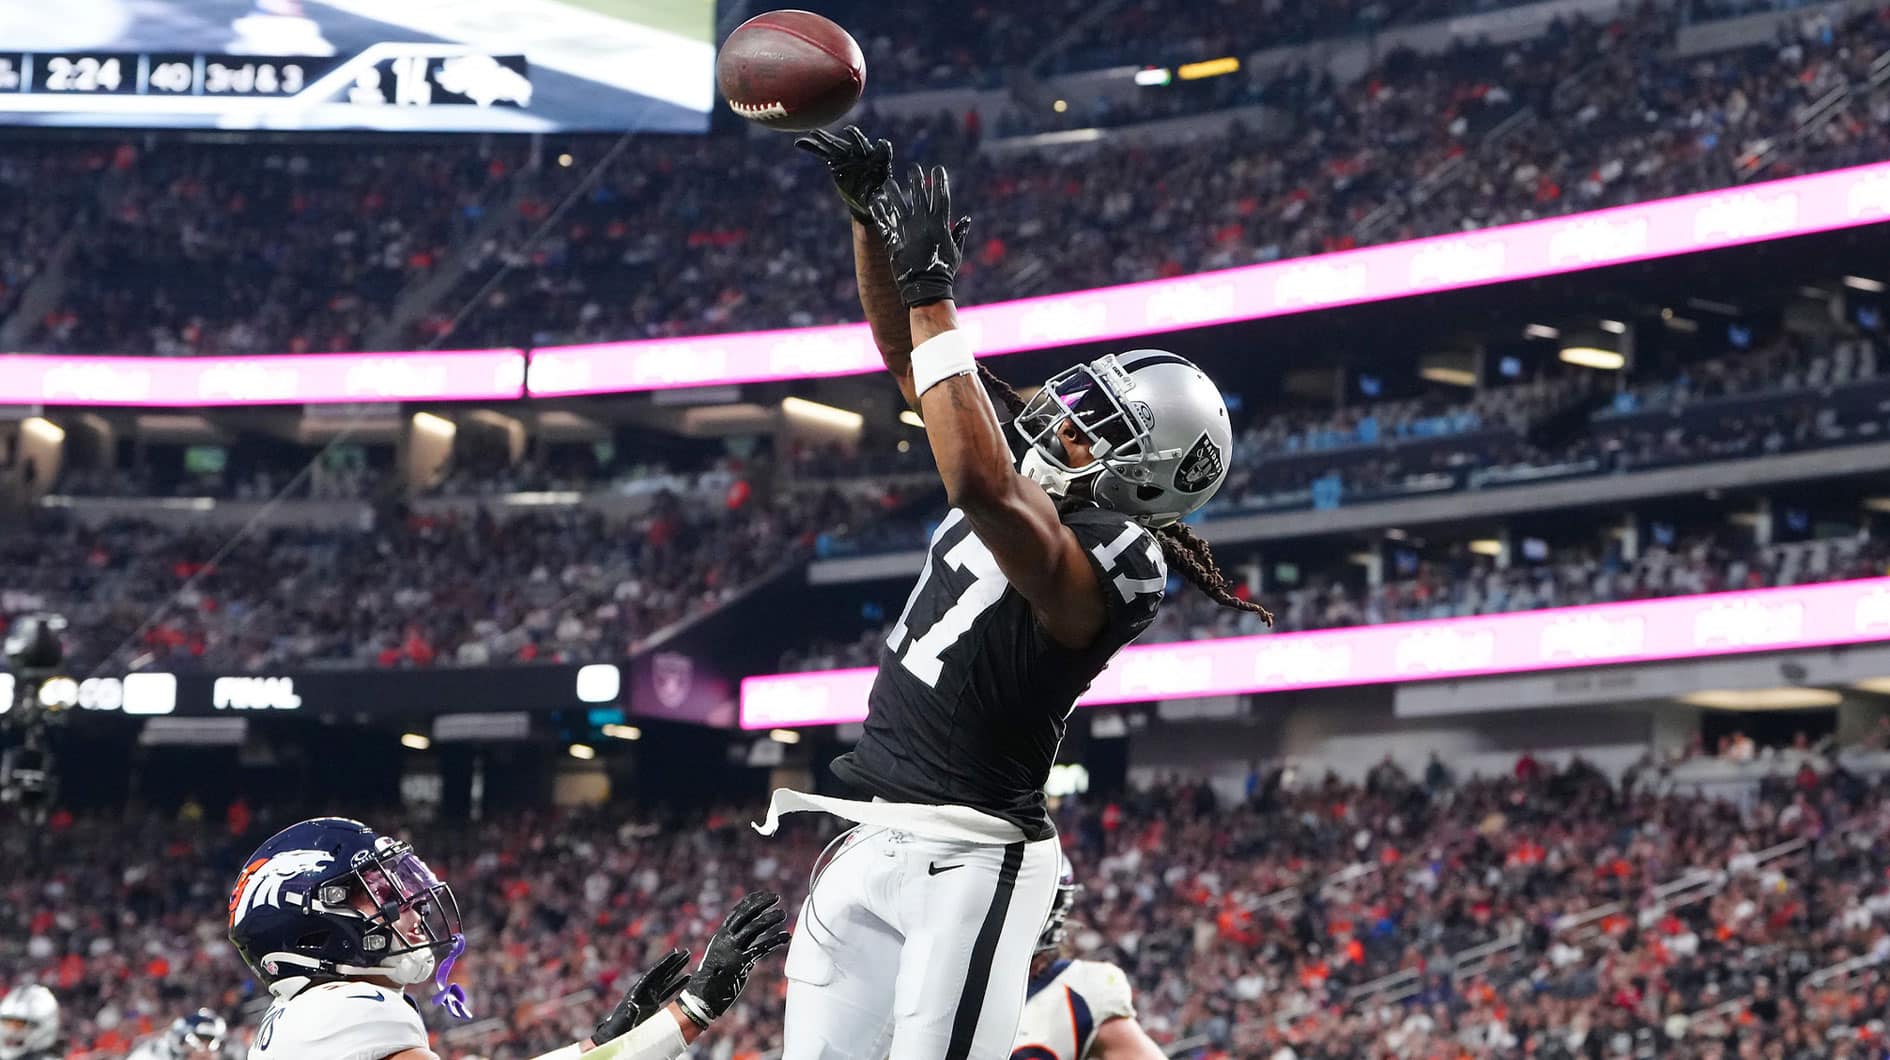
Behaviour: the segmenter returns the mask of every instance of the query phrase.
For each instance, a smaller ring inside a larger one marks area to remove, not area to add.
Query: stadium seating
[[[133,353],[256,352],[442,342],[457,346],[629,338],[818,324],[857,319],[842,227],[818,167],[776,138],[729,135],[635,140],[538,246],[516,252],[605,149],[585,141],[530,168],[523,157],[479,147],[342,151],[309,146],[130,146],[89,170],[95,147],[43,164],[87,173],[72,197],[99,203],[98,219],[78,228],[77,274],[27,329],[28,345],[49,350]],[[1056,122],[1135,121],[1188,109],[1270,98],[1297,112],[1295,124],[1270,132],[1224,123],[1194,142],[1163,146],[1096,145],[998,157],[977,148],[991,134],[1046,124],[1014,117],[861,120],[900,141],[901,158],[948,162],[979,228],[963,286],[969,300],[988,301],[1169,276],[1612,205],[1885,157],[1888,100],[1879,96],[1800,137],[1798,109],[1841,84],[1862,84],[1890,40],[1890,22],[1880,8],[1835,26],[1812,20],[1791,39],[1697,63],[1670,55],[1674,16],[1649,9],[1601,23],[1571,22],[1544,36],[1507,46],[1468,45],[1437,56],[1393,51],[1361,79],[1342,86],[1292,73],[1248,89],[1149,98],[1146,109],[1096,115],[1078,101]],[[5,212],[48,210],[36,196],[0,202],[0,227],[30,223]],[[447,326],[502,265],[511,271],[449,335]],[[449,282],[411,306],[397,296],[441,268]],[[28,256],[44,239],[11,249],[16,277],[38,271]]]
[[[253,669],[294,664],[400,667],[618,658],[658,629],[726,602],[771,568],[807,554],[818,531],[845,527],[899,501],[896,489],[831,490],[750,501],[748,490],[658,494],[636,516],[612,518],[584,509],[496,518],[483,509],[468,515],[424,515],[383,507],[373,529],[289,526],[252,535],[212,567],[206,563],[229,536],[212,528],[181,530],[121,519],[93,527],[52,511],[0,540],[0,554],[10,570],[23,572],[8,588],[70,618],[73,659],[122,667],[135,658],[163,669]]]
[[[1621,785],[1577,761],[1558,771],[1526,754],[1503,778],[1456,778],[1441,760],[1414,777],[1387,761],[1356,786],[1285,764],[1253,776],[1247,797],[1229,804],[1205,786],[1165,785],[1117,799],[1067,802],[1058,822],[1083,887],[1072,920],[1072,951],[1121,963],[1136,986],[1138,1015],[1155,1039],[1184,1056],[1293,1058],[1651,1055],[1702,1059],[1735,1048],[1791,1057],[1872,1055],[1881,1048],[1890,924],[1883,826],[1887,788],[1842,766],[1852,757],[1807,748],[1740,769],[1784,774],[1743,806],[1690,794],[1680,780],[1689,764],[1644,760]],[[778,887],[795,906],[827,826],[799,824],[773,842],[756,839],[743,806],[685,818],[537,813],[455,825],[369,818],[409,836],[455,890],[474,943],[458,969],[482,1019],[460,1027],[429,1012],[442,1057],[535,1055],[585,1032],[602,999],[672,945],[700,946],[723,907],[750,886]],[[62,995],[77,1057],[121,1056],[130,1041],[199,1003],[237,1012],[240,1038],[252,1033],[258,997],[223,938],[222,896],[244,850],[283,821],[280,813],[237,806],[218,819],[191,804],[179,820],[54,817],[45,832],[13,827],[0,834],[0,911],[21,928],[0,938],[6,980],[35,976]],[[738,1010],[703,1042],[713,1060],[763,1056],[780,1041],[779,960],[763,967]]]

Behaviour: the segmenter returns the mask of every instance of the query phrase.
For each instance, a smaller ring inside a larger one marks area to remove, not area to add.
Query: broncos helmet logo
[[[325,867],[334,859],[328,852],[313,850],[293,850],[278,853],[266,859],[258,859],[245,866],[237,880],[229,903],[229,926],[233,928],[253,909],[259,906],[273,908],[280,906],[282,888],[289,879]]]

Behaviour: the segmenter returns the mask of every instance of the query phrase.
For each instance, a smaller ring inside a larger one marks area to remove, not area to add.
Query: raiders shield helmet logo
[[[675,710],[683,706],[688,700],[693,689],[693,662],[688,656],[674,653],[659,653],[652,658],[651,679],[654,693],[659,703],[666,709]]]
[[[1182,460],[1177,469],[1174,482],[1175,489],[1188,493],[1198,493],[1215,485],[1220,479],[1224,471],[1223,454],[1217,445],[1204,433]]]

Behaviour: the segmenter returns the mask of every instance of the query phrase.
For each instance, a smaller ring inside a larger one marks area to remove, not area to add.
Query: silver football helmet
[[[6,1060],[49,1052],[55,1048],[59,1033],[59,1006],[52,992],[43,985],[29,984],[16,987],[0,1000],[0,1060]]]
[[[1075,482],[1088,478],[1093,500],[1153,528],[1172,524],[1206,504],[1225,480],[1232,440],[1230,419],[1218,388],[1197,366],[1180,356],[1160,350],[1136,350],[1120,355],[1106,355],[1051,377],[1016,418],[1015,426],[1029,446],[1019,470],[1054,496],[1065,496]],[[1071,467],[1057,429],[1066,420],[1088,441],[1094,461],[1080,468]]]

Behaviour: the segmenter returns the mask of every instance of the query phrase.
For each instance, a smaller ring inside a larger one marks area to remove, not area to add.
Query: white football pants
[[[1036,943],[1053,902],[1060,865],[1057,839],[993,845],[932,838],[864,824],[848,833],[817,875],[796,927],[786,962],[787,992],[782,1060],[1007,1060],[1025,1001],[1029,968]]]

